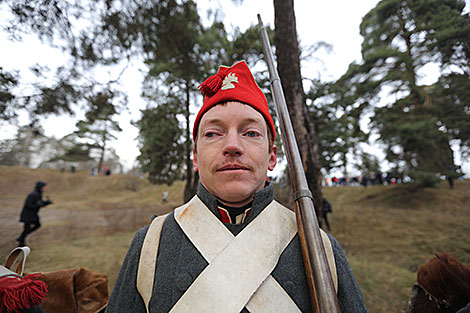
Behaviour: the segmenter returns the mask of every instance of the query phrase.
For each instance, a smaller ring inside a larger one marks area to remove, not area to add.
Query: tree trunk
[[[309,187],[313,195],[317,216],[320,216],[322,199],[321,178],[322,180],[318,143],[313,121],[306,104],[305,96],[302,84],[302,79],[300,69],[300,53],[297,40],[296,25],[293,0],[274,0],[275,18],[275,32],[274,41],[276,48],[276,54],[279,74],[281,79],[286,100],[304,167]]]
[[[190,109],[189,111],[190,103],[190,82],[186,82],[186,108],[185,112],[186,124],[185,137],[186,135],[185,150],[186,174],[186,183],[184,191],[184,202],[188,201],[196,194],[198,185],[199,177],[197,173],[193,176],[193,168],[191,155],[192,149],[192,140],[190,130]]]
[[[105,135],[103,135],[103,143],[101,149],[101,154],[98,166],[98,174],[100,174],[103,166],[105,152],[105,148],[106,140]]]

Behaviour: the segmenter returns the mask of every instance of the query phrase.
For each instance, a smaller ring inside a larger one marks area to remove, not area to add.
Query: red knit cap
[[[204,103],[198,114],[194,123],[193,132],[193,140],[196,141],[198,126],[202,117],[209,109],[218,104],[230,101],[238,101],[249,105],[263,115],[275,139],[275,130],[273,120],[269,110],[268,104],[265,96],[255,81],[253,75],[244,60],[236,63],[231,67],[221,66],[216,74],[208,78],[198,87],[204,97]]]

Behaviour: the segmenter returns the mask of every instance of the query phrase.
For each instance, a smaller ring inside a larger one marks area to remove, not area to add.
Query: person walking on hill
[[[221,66],[217,74],[208,78],[199,88],[205,97],[203,105],[196,117],[193,128],[193,167],[200,175],[200,185],[196,196],[170,213],[154,219],[151,224],[138,231],[131,244],[113,289],[106,312],[113,313],[203,312],[208,313],[271,312],[311,312],[307,278],[304,269],[295,215],[292,211],[275,201],[273,185],[267,180],[267,172],[274,169],[277,162],[277,148],[275,144],[275,129],[266,98],[256,83],[246,63],[242,60],[229,67]],[[342,249],[336,239],[321,231],[323,241],[342,313],[363,313],[367,312],[361,292]]]
[[[16,239],[18,242],[18,246],[25,246],[25,240],[28,235],[33,232],[40,228],[41,225],[38,213],[40,208],[44,207],[53,203],[47,196],[47,200],[42,200],[42,196],[44,191],[46,187],[46,183],[42,181],[37,181],[33,192],[29,193],[24,203],[24,205],[20,215],[20,222],[24,222],[24,229],[20,236]]]
[[[331,228],[328,219],[327,215],[328,213],[332,213],[332,204],[324,197],[323,196],[322,205],[321,218],[319,221],[319,226],[322,227],[322,219],[324,220],[328,231],[331,231]]]

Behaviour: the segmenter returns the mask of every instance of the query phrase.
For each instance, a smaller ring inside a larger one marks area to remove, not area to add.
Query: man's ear
[[[198,171],[197,160],[197,154],[196,149],[197,148],[193,147],[193,168],[194,172],[197,172]]]
[[[270,154],[268,164],[268,168],[271,172],[274,169],[277,163],[277,147],[274,143],[273,145],[273,148]]]

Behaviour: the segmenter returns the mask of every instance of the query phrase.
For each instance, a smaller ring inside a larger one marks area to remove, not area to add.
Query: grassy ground
[[[470,181],[458,181],[454,189],[450,190],[444,182],[438,189],[426,189],[417,193],[409,192],[406,186],[348,187],[326,188],[323,193],[333,204],[333,213],[331,217],[332,233],[342,245],[363,291],[370,312],[399,312],[400,308],[405,311],[411,287],[415,280],[418,267],[432,257],[434,252],[448,251],[466,265],[470,265],[470,246],[468,240],[470,229]]]
[[[181,204],[183,183],[179,182],[169,186],[154,186],[134,177],[119,175],[92,177],[86,172],[71,173],[52,170],[0,167],[0,224],[2,229],[0,239],[0,258],[4,259],[15,246],[15,239],[21,231],[22,225],[18,223],[18,215],[25,197],[32,189],[36,180],[43,180],[49,183],[47,193],[55,203],[40,212],[43,227],[26,239],[33,250],[26,264],[27,272],[48,271],[76,267],[84,267],[108,274],[110,290],[114,283],[124,256],[136,230],[148,223],[152,214],[162,214]],[[418,267],[433,255],[434,251],[446,251],[456,256],[466,265],[470,265],[470,246],[467,239],[470,229],[470,181],[457,181],[453,191],[445,184],[435,189],[428,189],[415,193],[409,192],[405,186],[349,187],[325,188],[323,192],[333,205],[333,212],[329,217],[333,235],[337,238],[343,247],[361,287],[370,313],[397,312],[405,309]],[[169,191],[169,203],[160,203],[163,190]]]
[[[122,175],[100,176],[90,176],[87,172],[63,173],[57,170],[0,167],[0,221],[2,237],[0,235],[0,258],[4,259],[17,243],[15,239],[22,232],[22,225],[17,221],[26,195],[33,190],[36,180],[48,181],[46,192],[55,203],[40,210],[42,227],[27,238],[27,243],[32,249],[27,265],[27,272],[46,271],[77,267],[84,267],[107,274],[110,290],[113,286],[125,254],[136,230],[146,225],[154,213],[158,215],[168,212],[182,203],[182,181],[169,186],[155,186],[135,177]],[[169,191],[168,202],[163,205],[161,198],[164,190]]]

